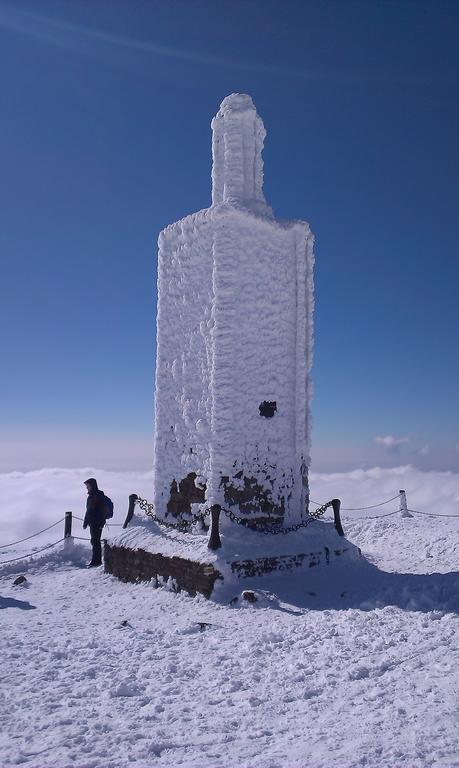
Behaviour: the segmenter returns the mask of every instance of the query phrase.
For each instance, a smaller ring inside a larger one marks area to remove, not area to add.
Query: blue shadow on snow
[[[18,608],[24,610],[31,610],[37,607],[32,605],[26,601],[17,600],[13,598],[9,598],[0,596],[0,609],[13,608]]]

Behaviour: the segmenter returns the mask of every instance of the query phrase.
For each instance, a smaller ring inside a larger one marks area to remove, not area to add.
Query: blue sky
[[[156,240],[165,225],[210,204],[210,121],[225,95],[237,91],[251,94],[268,131],[265,147],[265,194],[277,217],[308,219],[316,237],[316,332],[314,374],[313,470],[335,470],[412,462],[423,468],[459,470],[459,329],[457,229],[458,7],[454,1],[278,1],[76,0],[0,1],[0,169],[1,336],[2,344],[0,471],[47,466],[94,466],[108,468],[148,468],[152,462]]]

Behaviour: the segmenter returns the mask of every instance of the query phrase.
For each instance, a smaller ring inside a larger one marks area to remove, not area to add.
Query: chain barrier
[[[31,557],[55,546],[66,540],[63,538],[59,540],[40,549],[28,554],[19,556],[5,561],[0,561],[0,569],[4,565],[13,562],[26,559],[26,558]]]
[[[237,524],[254,531],[262,533],[266,535],[273,535],[286,534],[297,531],[302,528],[307,526],[315,519],[319,519],[325,512],[328,508],[332,506],[332,502],[331,500],[314,511],[309,513],[309,517],[301,522],[284,528],[272,528],[265,524],[257,524],[244,517],[240,517],[230,510],[222,508],[222,510],[229,519]]]
[[[139,497],[138,496],[135,503],[152,519],[160,525],[170,529],[175,529],[181,532],[185,532],[189,531],[192,525],[197,522],[204,522],[205,517],[209,514],[209,510],[206,509],[202,512],[195,515],[190,520],[182,519],[176,522],[170,522],[158,517],[154,511],[154,505],[146,500]]]
[[[0,550],[8,548],[27,541],[46,532],[50,530],[61,523],[64,522],[65,518],[62,518],[45,528],[26,537],[25,538],[8,543],[9,544],[0,545]],[[122,524],[110,523],[105,522],[108,528],[113,527],[122,527]],[[78,515],[72,514],[72,519],[75,520],[84,521],[84,519]],[[73,536],[73,538],[81,538],[79,537]],[[90,539],[83,539],[86,540]]]
[[[434,517],[455,518],[459,518],[459,515],[451,514],[441,514],[429,513],[416,510],[408,509],[407,511],[412,513],[424,515]]]
[[[0,546],[0,549],[2,549],[21,543],[29,540],[47,531],[64,521],[64,518],[61,519],[44,529],[29,536],[17,541],[12,542],[8,544]]]
[[[361,511],[371,509],[382,506],[395,500],[400,498],[400,494],[397,494],[397,495],[391,498],[381,502],[377,504],[366,506],[358,508],[341,508],[341,511]]]
[[[380,515],[375,515],[355,518],[351,521],[356,523],[359,522],[368,521],[385,518],[391,516],[398,514],[400,514],[400,510],[398,509],[388,513],[387,513]]]
[[[389,513],[384,514],[380,515],[376,515],[368,517],[356,518],[352,522],[368,521],[385,518],[391,516],[398,514],[400,514],[400,510],[396,510]]]
[[[268,535],[287,534],[308,526],[312,520],[321,518],[326,510],[333,506],[331,500],[324,505],[310,499],[310,503],[314,504],[319,508],[309,512],[309,517],[300,523],[284,528],[273,528],[263,524],[257,524],[244,517],[240,517],[230,510],[222,508],[225,515],[235,523],[255,531]],[[171,522],[157,516],[154,511],[154,504],[137,496],[136,504],[153,520],[161,526],[181,532],[188,532],[195,523],[199,522],[203,523],[211,510],[206,509],[189,519],[181,519],[176,522]],[[401,495],[397,494],[396,496],[376,504],[357,508],[345,508],[341,507],[341,511],[362,511],[379,507],[398,499]],[[407,510],[413,513],[437,517],[459,517],[459,515],[436,515],[432,513],[420,512],[416,510]],[[387,514],[364,518],[370,520],[384,518],[397,514],[399,510]],[[107,523],[107,527],[121,527],[121,524]],[[83,520],[75,515],[75,519]]]
[[[105,524],[108,528],[113,527],[122,527],[123,523],[109,523],[106,519]],[[84,522],[84,518],[74,514],[72,514],[72,518],[78,520],[82,522]]]
[[[341,507],[341,511],[361,511],[371,509],[382,506],[395,500],[401,497],[398,493],[397,495],[389,499],[376,504],[362,507],[358,508],[347,508]],[[319,507],[320,503],[312,500],[309,501]]]
[[[239,517],[230,510],[222,508],[222,512],[234,522],[261,533],[274,535],[285,534],[296,531],[303,527],[308,526],[312,519],[319,519],[332,504],[331,500],[314,511],[310,513],[308,518],[300,523],[284,528],[274,529],[266,525],[257,525],[245,518]],[[144,499],[137,497],[136,504],[152,519],[160,525],[170,529],[175,529],[181,532],[187,532],[195,522],[203,522],[209,513],[209,509],[206,509],[189,520],[183,519],[174,523],[170,522],[158,517],[155,513],[153,504]]]

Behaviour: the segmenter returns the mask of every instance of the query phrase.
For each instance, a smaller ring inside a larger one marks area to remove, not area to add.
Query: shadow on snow
[[[13,608],[18,608],[24,610],[31,610],[36,608],[36,606],[32,605],[28,602],[0,596],[0,609]]]
[[[235,585],[221,585],[216,596],[218,602],[228,602],[243,590],[255,590],[258,598],[256,607],[268,607],[298,615],[307,610],[341,610],[356,609],[368,611],[389,606],[397,607],[404,610],[425,612],[440,611],[459,613],[459,572],[420,574],[389,572],[382,571],[363,558],[359,561],[345,562],[326,567],[321,566],[310,570],[300,570],[287,574],[276,574],[244,580]],[[238,600],[238,606],[246,602]]]

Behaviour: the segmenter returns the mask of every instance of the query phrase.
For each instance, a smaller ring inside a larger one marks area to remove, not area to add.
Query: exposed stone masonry
[[[175,479],[172,481],[170,489],[170,497],[167,503],[167,513],[175,517],[191,514],[191,504],[196,503],[204,503],[205,499],[205,487],[198,487],[195,482],[197,477],[196,473],[191,472],[177,484]]]
[[[322,563],[329,564],[331,556],[339,557],[347,552],[350,548],[335,549],[331,551],[328,547],[324,547],[323,549],[313,552],[282,556],[269,557],[239,561],[235,561],[231,563],[231,571],[241,577],[252,577],[279,570],[291,571],[302,566],[314,567]]]
[[[192,597],[199,593],[210,599],[216,581],[223,578],[221,573],[210,564],[205,564],[177,557],[165,556],[159,553],[150,553],[140,549],[135,550],[123,547],[114,546],[105,541],[104,546],[104,557],[105,571],[125,582],[154,581],[158,583],[159,578],[175,580],[178,590],[186,590]],[[328,565],[333,558],[343,556],[349,551],[349,547],[333,549],[325,547],[313,552],[234,561],[230,565],[232,573],[241,578],[259,576],[274,571],[291,571],[303,566],[311,568],[323,564]]]
[[[201,592],[207,599],[211,596],[216,579],[222,578],[220,573],[210,564],[204,564],[177,557],[168,557],[158,553],[150,553],[140,549],[135,550],[123,547],[113,546],[105,541],[104,546],[104,560],[105,572],[113,575],[125,582],[133,582],[157,580],[159,576],[164,579],[173,578],[178,588],[187,591],[192,597]]]

